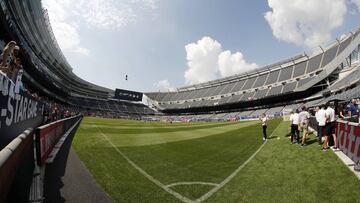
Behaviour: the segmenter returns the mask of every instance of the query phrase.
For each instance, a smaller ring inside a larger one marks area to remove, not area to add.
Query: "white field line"
[[[220,184],[208,182],[175,182],[177,183],[173,183],[165,186],[168,188],[180,185],[208,185],[213,186],[217,186]]]
[[[206,200],[223,187],[231,180],[235,177],[242,168],[249,163],[264,146],[266,144],[267,140],[260,146],[258,150],[241,165],[232,173],[225,179],[219,184],[203,182],[180,182],[167,185],[165,185],[158,180],[153,177],[142,169],[131,160],[122,152],[117,148],[115,144],[97,127],[96,127],[101,134],[111,145],[126,161],[136,169],[143,175],[152,182],[176,198],[183,202],[188,203],[201,202]],[[171,189],[169,188],[178,185],[194,185],[192,184],[214,185],[215,187],[205,194],[196,200],[195,201],[188,198],[182,195]],[[274,130],[270,136],[268,137],[270,138],[280,126],[280,123]]]
[[[189,203],[194,202],[186,197],[185,197],[171,189],[153,177],[146,172],[137,165],[131,160],[122,152],[117,148],[115,144],[113,144],[109,138],[97,127],[98,130],[101,134],[111,145],[126,161],[136,169],[143,175],[152,182],[156,185],[158,186],[181,201],[187,203]]]
[[[232,173],[225,179],[219,184],[208,192],[196,200],[196,202],[201,202],[206,200],[223,187],[238,174],[240,170],[244,168],[256,155],[257,153],[261,151],[261,150],[265,145],[267,141],[266,139],[264,142],[254,154],[250,157],[242,164]],[[269,137],[269,138],[272,137],[272,136],[279,127],[282,124],[280,123],[274,130],[270,136]]]

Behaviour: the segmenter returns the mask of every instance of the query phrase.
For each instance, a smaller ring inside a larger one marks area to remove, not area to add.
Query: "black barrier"
[[[32,180],[34,165],[33,136],[33,132],[31,128],[30,128],[19,135],[4,148],[0,152],[0,202],[27,202]]]
[[[43,110],[44,106],[42,103],[35,100],[29,95],[24,94],[19,92],[19,84],[15,84],[7,77],[0,72],[0,150],[3,148],[21,133],[26,129],[30,127],[34,128],[41,124],[43,120]]]
[[[63,135],[80,120],[82,119],[82,115],[78,115],[73,117],[62,119],[46,125],[38,127],[35,131],[36,152],[37,160],[39,166],[43,165],[56,144]]]

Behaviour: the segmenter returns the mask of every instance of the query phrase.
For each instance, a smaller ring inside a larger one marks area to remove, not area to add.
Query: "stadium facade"
[[[360,43],[360,29],[352,32],[325,48],[319,47],[318,51],[310,54],[301,54],[261,68],[254,71],[199,84],[179,88],[172,92],[152,92],[144,93],[147,106],[141,103],[121,100],[113,98],[116,91],[87,82],[74,74],[71,67],[62,53],[52,31],[47,12],[42,6],[40,0],[1,0],[0,16],[2,21],[0,41],[0,48],[4,47],[6,42],[10,40],[17,40],[22,48],[26,68],[23,80],[33,88],[50,97],[71,105],[94,111],[103,111],[110,112],[125,116],[138,116],[164,114],[184,114],[215,113],[223,115],[234,111],[231,115],[246,116],[257,116],[262,112],[279,113],[286,105],[309,101],[311,105],[324,100],[324,96],[332,96],[351,86],[356,86],[359,74],[358,67]],[[341,77],[343,72],[350,73],[345,78]],[[353,84],[346,83],[350,79],[347,77],[352,77]]]

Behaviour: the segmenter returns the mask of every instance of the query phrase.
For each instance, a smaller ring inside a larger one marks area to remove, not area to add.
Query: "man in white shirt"
[[[322,137],[324,133],[326,122],[326,112],[324,108],[324,105],[321,105],[319,110],[316,115],[316,119],[318,122],[319,129],[318,136],[318,141],[319,145],[322,145]]]
[[[291,142],[292,144],[296,143],[296,145],[299,141],[299,122],[300,124],[299,116],[298,111],[299,113],[298,108],[295,112],[290,115],[291,127]]]
[[[267,139],[267,135],[266,131],[267,127],[267,121],[269,120],[266,114],[265,113],[261,115],[260,120],[262,124],[263,134],[263,140],[265,141]]]
[[[308,133],[308,127],[310,116],[310,115],[305,106],[304,107],[303,105],[302,110],[299,114],[300,128],[300,129],[303,133],[301,146],[302,146],[306,145],[306,141]]]
[[[329,136],[331,136],[332,134],[334,141],[334,149],[337,149],[337,138],[335,132],[335,112],[334,107],[332,104],[328,103],[327,105],[326,114],[326,134],[325,139],[324,148],[328,149],[329,145]]]

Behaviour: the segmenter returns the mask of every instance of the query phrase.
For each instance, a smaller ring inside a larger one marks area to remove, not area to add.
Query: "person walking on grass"
[[[302,139],[301,146],[305,146],[306,145],[306,141],[308,134],[308,127],[310,116],[310,115],[305,106],[304,107],[303,105],[302,110],[299,114],[300,128],[300,132],[301,130],[303,134]]]
[[[318,134],[318,141],[320,147],[322,144],[322,137],[325,136],[324,133],[326,122],[326,112],[324,108],[324,105],[321,105],[320,108],[317,113],[316,118],[318,122],[319,129]],[[324,148],[324,145],[322,150],[327,151],[327,148]]]
[[[264,113],[260,116],[261,125],[262,125],[263,136],[263,140],[264,142],[267,138],[267,134],[266,129],[267,131],[267,123],[269,119],[267,115]]]
[[[327,150],[329,147],[329,137],[332,135],[334,142],[334,149],[337,149],[337,138],[335,132],[335,114],[334,105],[329,103],[328,105],[327,103],[326,116],[326,138],[324,146]]]
[[[291,128],[291,143],[293,144],[297,144],[299,141],[299,112],[297,108],[294,114],[293,111],[291,115],[290,114]]]

